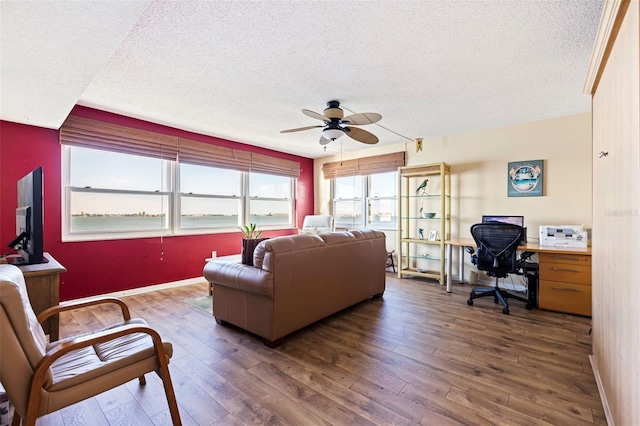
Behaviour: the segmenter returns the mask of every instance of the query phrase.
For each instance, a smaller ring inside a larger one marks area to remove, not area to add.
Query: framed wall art
[[[529,161],[508,162],[508,197],[543,196],[543,160],[533,160]]]

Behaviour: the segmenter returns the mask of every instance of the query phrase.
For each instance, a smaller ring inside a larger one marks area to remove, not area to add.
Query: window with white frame
[[[65,147],[64,166],[66,177],[64,196],[65,216],[64,227],[67,234],[102,234],[116,231],[145,233],[170,229],[169,213],[171,206],[171,163],[160,159],[75,147]]]
[[[63,239],[68,241],[125,238],[144,236],[201,233],[219,231],[235,231],[238,227],[250,222],[256,223],[264,229],[293,226],[293,195],[294,179],[290,177],[248,172],[189,164],[140,156],[72,146],[64,146],[63,165],[64,180]]]
[[[179,229],[201,229],[238,227],[242,222],[242,172],[234,170],[180,163],[179,167],[180,171],[180,202],[179,206],[180,218]]]
[[[397,172],[382,173],[374,174],[368,176],[368,193],[367,197],[368,203],[368,227],[376,229],[397,229],[397,211],[398,207],[397,194],[398,189]]]
[[[397,172],[388,172],[362,176],[337,177],[333,179],[333,213],[336,228],[356,229],[367,227],[378,229],[397,229]]]
[[[349,229],[366,227],[364,219],[365,213],[364,209],[363,176],[350,176],[348,177],[339,177],[333,179],[333,214],[336,228],[344,228]]]
[[[251,172],[248,175],[248,201],[249,223],[254,223],[265,226],[281,225],[288,225],[292,223],[293,213],[293,179],[283,176]]]

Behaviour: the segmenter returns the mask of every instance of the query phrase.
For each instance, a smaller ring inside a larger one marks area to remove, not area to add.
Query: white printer
[[[588,243],[587,232],[583,231],[583,225],[545,225],[539,227],[539,245],[542,246],[567,247],[586,248]]]

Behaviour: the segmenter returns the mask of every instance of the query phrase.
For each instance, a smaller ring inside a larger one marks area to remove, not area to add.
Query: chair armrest
[[[63,302],[56,306],[50,307],[43,311],[36,317],[40,324],[41,324],[51,316],[65,311],[92,306],[111,303],[119,305],[124,319],[125,321],[131,319],[131,317],[129,309],[125,302],[120,299],[113,297],[103,297],[84,301],[74,302]]]

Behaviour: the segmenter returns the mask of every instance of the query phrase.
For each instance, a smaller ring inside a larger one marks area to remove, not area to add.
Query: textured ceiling
[[[322,123],[300,113],[302,108],[322,112],[327,101],[337,99],[351,112],[379,112],[383,120],[364,127],[378,136],[382,145],[403,142],[404,138],[429,137],[510,125],[589,111],[591,101],[582,88],[602,8],[603,0],[365,1],[11,1],[1,0],[0,115],[1,119],[58,129],[75,103],[192,131],[314,158],[321,157],[341,148],[338,142],[329,143],[326,153],[318,142],[321,129],[281,135],[280,130]],[[341,147],[347,152],[365,146],[344,136]]]

